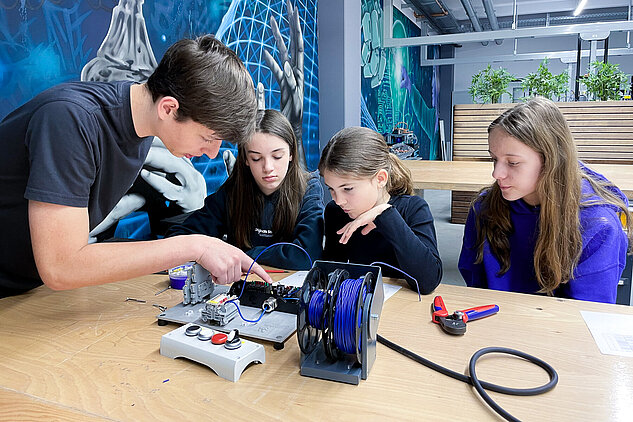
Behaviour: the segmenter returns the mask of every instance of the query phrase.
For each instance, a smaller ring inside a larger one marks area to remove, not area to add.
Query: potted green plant
[[[620,70],[617,64],[595,61],[590,64],[590,72],[580,78],[587,88],[587,92],[591,95],[593,101],[622,100],[623,94],[627,87],[627,83],[629,76]]]
[[[482,103],[498,103],[503,93],[508,93],[507,89],[510,82],[515,79],[515,76],[509,73],[505,68],[493,69],[490,64],[486,68],[473,76],[470,89],[469,90],[474,102],[478,102],[477,99],[480,99]]]
[[[560,97],[566,93],[569,80],[569,75],[565,71],[555,76],[548,68],[548,60],[546,57],[540,64],[537,71],[529,74],[522,80],[521,87],[529,93],[527,98],[535,96],[542,96],[552,100],[554,96]]]

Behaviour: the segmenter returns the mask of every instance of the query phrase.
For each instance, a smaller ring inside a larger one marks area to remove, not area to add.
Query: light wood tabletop
[[[418,189],[429,189],[471,191],[475,192],[489,185],[494,181],[492,177],[493,163],[484,161],[440,161],[418,160],[403,160],[404,165],[411,170],[414,187]],[[590,168],[603,175],[613,183],[629,198],[633,198],[633,165],[619,164],[587,164]]]
[[[500,420],[475,393],[473,388],[429,369],[379,344],[376,361],[367,378],[357,386],[300,376],[299,371],[300,352],[295,337],[290,337],[283,350],[274,350],[271,344],[265,344],[266,362],[248,367],[236,384],[218,377],[206,367],[187,360],[175,360],[159,355],[160,336],[179,327],[175,324],[157,326],[155,303],[171,307],[182,301],[182,292],[171,289],[157,296],[153,295],[168,284],[167,276],[154,275],[118,283],[55,293],[44,286],[21,296],[0,299],[0,420],[106,420],[110,421],[235,420]],[[446,285],[440,285],[435,294],[441,294],[449,311],[492,303],[501,306],[499,314],[469,323],[465,336],[450,336],[431,322],[430,307],[434,294],[418,299],[415,293],[404,287],[384,304],[378,334],[435,362],[459,372],[465,372],[471,355],[482,347],[496,346],[518,349],[547,361],[557,370],[561,380],[555,389],[541,396],[519,397],[490,393],[501,406],[521,420],[607,421],[629,420],[633,414],[633,359],[601,354],[579,312],[585,310],[632,315],[633,308]],[[535,387],[549,380],[541,369],[515,357],[492,355],[482,358],[477,371],[480,379],[513,387]],[[126,296],[144,299],[146,303],[125,301]]]

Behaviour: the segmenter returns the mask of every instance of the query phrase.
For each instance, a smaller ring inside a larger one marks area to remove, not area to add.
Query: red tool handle
[[[444,302],[441,296],[435,296],[432,306],[432,319],[434,323],[439,323],[439,317],[447,317],[448,315]]]

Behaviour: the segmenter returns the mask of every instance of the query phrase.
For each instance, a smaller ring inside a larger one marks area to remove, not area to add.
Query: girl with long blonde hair
[[[585,300],[615,303],[618,281],[625,265],[630,225],[628,202],[622,192],[605,178],[578,161],[576,147],[564,116],[552,101],[542,98],[535,98],[505,111],[488,128],[489,151],[494,163],[493,184],[482,191],[472,204],[466,224],[459,264],[460,272],[469,286],[528,293],[537,293]]]

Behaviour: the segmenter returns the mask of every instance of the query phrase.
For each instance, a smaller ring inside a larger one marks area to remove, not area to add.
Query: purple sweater
[[[555,292],[555,296],[599,302],[615,303],[618,282],[625,265],[628,241],[619,219],[616,207],[601,204],[597,205],[581,206],[579,214],[582,238],[582,252],[573,277],[569,282],[561,285]],[[511,219],[514,231],[509,237],[510,247],[510,269],[504,274],[498,277],[500,266],[499,262],[491,252],[489,243],[485,240],[483,262],[475,265],[476,251],[475,247],[477,236],[475,226],[475,214],[479,212],[481,202],[477,202],[470,210],[465,227],[462,249],[458,264],[460,272],[468,286],[525,293],[536,293],[540,288],[536,279],[533,258],[538,229],[540,207],[529,205],[522,200],[510,201]],[[583,200],[588,195],[597,198],[588,181],[582,179]],[[587,168],[586,172],[598,179],[605,179]],[[628,203],[622,192],[616,189],[618,194]]]

